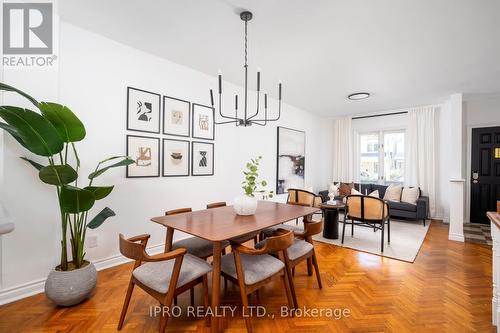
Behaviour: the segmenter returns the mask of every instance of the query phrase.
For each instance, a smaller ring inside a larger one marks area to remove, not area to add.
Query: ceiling
[[[253,11],[255,17],[249,24],[249,68],[251,88],[255,85],[255,72],[258,67],[262,69],[262,87],[276,97],[278,79],[283,80],[283,100],[287,103],[321,115],[330,116],[365,113],[440,102],[452,93],[462,92],[468,95],[481,94],[495,94],[500,92],[500,0],[307,0],[147,0],[64,0],[59,3],[60,15],[63,20],[131,46],[212,75],[221,69],[225,80],[242,85],[243,79],[243,23],[237,15],[243,8]],[[373,94],[369,99],[361,101],[348,101],[347,94],[364,90]]]

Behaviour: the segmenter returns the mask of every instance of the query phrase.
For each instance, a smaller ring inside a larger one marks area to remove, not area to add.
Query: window
[[[359,134],[359,143],[360,181],[366,183],[404,183],[404,145],[405,133],[401,129],[400,131],[385,131]]]

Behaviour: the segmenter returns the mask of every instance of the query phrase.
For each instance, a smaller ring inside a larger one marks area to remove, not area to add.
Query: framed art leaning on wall
[[[295,188],[304,189],[305,164],[305,132],[303,131],[282,127],[277,127],[277,173],[276,194],[284,194],[290,188]]]
[[[162,152],[162,177],[189,176],[189,172],[190,166],[189,162],[190,160],[190,142],[185,140],[163,139]]]
[[[127,154],[136,162],[127,166],[126,173],[127,178],[158,177],[160,176],[160,140],[159,138],[131,135],[127,135],[126,141],[127,149]]]
[[[127,130],[142,132],[156,133],[160,134],[160,110],[161,96],[155,93],[131,87],[127,87]]]
[[[192,176],[209,176],[214,175],[214,143],[192,141],[192,156],[191,160],[192,164],[191,172]]]

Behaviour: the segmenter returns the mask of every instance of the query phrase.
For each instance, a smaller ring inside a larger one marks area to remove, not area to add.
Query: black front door
[[[488,211],[496,211],[496,203],[500,198],[500,127],[490,127],[486,128],[476,128],[472,130],[472,145],[471,168],[471,195],[470,218],[471,222],[476,223],[490,223],[485,213]]]

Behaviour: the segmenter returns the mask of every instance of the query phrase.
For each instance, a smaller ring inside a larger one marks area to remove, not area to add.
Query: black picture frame
[[[157,142],[157,148],[158,152],[157,156],[158,160],[157,175],[133,176],[129,174],[129,169],[130,165],[126,165],[126,178],[151,178],[160,177],[160,160],[161,156],[160,147],[160,138],[146,136],[134,135],[126,135],[126,154],[127,156],[131,156],[129,152],[129,138],[136,137],[136,138],[149,139],[156,140]]]
[[[165,135],[183,137],[190,137],[191,135],[192,124],[191,123],[191,112],[192,114],[191,107],[192,102],[181,99],[166,95],[163,95],[162,106],[162,114],[161,118],[162,128],[162,133]],[[165,124],[165,107],[167,103],[164,100],[169,99],[185,103],[189,104],[188,105],[188,122],[187,126],[188,130],[188,134],[187,135],[175,134],[167,132],[166,133]]]
[[[304,152],[303,169],[303,173],[304,185],[305,183],[305,167],[306,145],[306,132],[304,131],[290,128],[281,126],[277,126],[277,137],[276,166],[276,192],[275,192],[277,195],[287,193],[283,191],[281,191],[279,181],[279,171],[280,167],[279,163],[280,157],[280,129],[302,133],[303,133],[304,137]]]
[[[149,133],[160,134],[161,130],[161,114],[160,116],[161,110],[161,96],[160,94],[145,90],[133,87],[127,86],[127,93],[126,114],[127,130],[132,131],[145,133]],[[157,96],[158,100],[158,130],[156,131],[149,131],[141,129],[139,129],[131,127],[130,122],[130,116],[129,112],[130,104],[130,91],[133,90]]]
[[[190,141],[186,140],[163,138],[162,141],[162,177],[183,177],[190,176],[191,164],[191,145]],[[171,141],[182,142],[187,144],[187,154],[188,158],[187,167],[187,174],[167,175],[165,173],[165,164],[164,166],[165,158],[165,145],[166,147],[165,141]]]
[[[191,144],[191,176],[213,176],[214,174],[215,169],[214,165],[215,157],[215,147],[214,143],[210,142],[192,141]],[[194,171],[194,160],[195,162],[194,156],[195,148],[195,144],[211,145],[212,147],[212,172],[209,174],[196,174]]]
[[[192,103],[192,115],[191,120],[192,124],[191,131],[192,138],[199,139],[215,141],[215,109],[206,105],[196,103]],[[210,109],[212,112],[212,129],[213,127],[212,134],[213,134],[211,138],[207,137],[203,137],[195,136],[195,132],[194,127],[195,123],[195,119],[194,115],[195,111],[195,107],[200,107]]]

